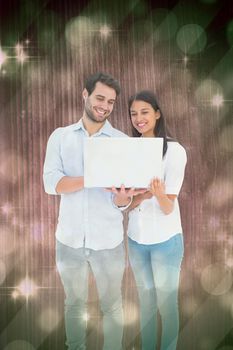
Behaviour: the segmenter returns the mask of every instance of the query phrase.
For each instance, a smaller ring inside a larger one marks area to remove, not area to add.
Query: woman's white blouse
[[[139,243],[146,244],[153,244],[163,242],[167,240],[178,233],[182,233],[182,230],[179,205],[177,198],[175,199],[173,211],[167,215],[162,212],[155,196],[150,199],[147,199],[129,213],[128,236]],[[163,170],[166,192],[166,194],[174,194],[178,196],[180,190],[183,182],[185,169],[187,158],[185,149],[177,142],[170,141],[168,144],[168,148],[163,161]]]

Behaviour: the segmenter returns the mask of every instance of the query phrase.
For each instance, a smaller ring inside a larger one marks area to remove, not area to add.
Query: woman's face
[[[132,123],[134,127],[138,132],[142,134],[143,137],[154,137],[154,129],[156,124],[156,120],[160,118],[160,114],[159,110],[155,111],[152,106],[148,103],[143,101],[137,100],[135,100],[132,104],[130,108],[130,114]]]

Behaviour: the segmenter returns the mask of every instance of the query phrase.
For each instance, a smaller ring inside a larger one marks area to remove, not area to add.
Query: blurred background
[[[65,0],[0,0],[0,248],[0,350],[35,350],[64,349],[65,338],[63,312],[64,293],[55,266],[55,231],[59,199],[44,193],[42,181],[42,170],[47,140],[50,134],[55,128],[77,122],[81,118],[83,107],[81,95],[85,78],[96,71],[108,72],[118,78],[122,86],[122,91],[110,120],[115,127],[130,135],[131,131],[127,108],[127,98],[133,93],[144,88],[154,90],[172,135],[186,148],[188,156],[186,175],[180,198],[185,244],[185,255],[182,267],[180,292],[181,328],[178,350],[233,350],[233,204],[233,5],[230,0],[164,1],[128,0],[111,2],[107,0],[77,1]],[[125,316],[124,347],[131,350],[140,349],[137,295],[131,270],[127,264],[122,287]],[[103,341],[101,323],[94,280],[90,275],[89,314],[83,316],[89,333],[88,349],[101,349]]]

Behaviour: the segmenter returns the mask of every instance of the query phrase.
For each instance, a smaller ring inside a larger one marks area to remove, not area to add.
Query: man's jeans
[[[142,350],[155,350],[157,342],[157,311],[159,310],[162,324],[161,345],[161,350],[176,350],[179,328],[178,292],[181,261],[183,257],[183,235],[177,234],[165,242],[149,245],[139,244],[129,238],[129,257],[131,266],[133,270],[136,282],[140,306],[140,323],[142,346]]]
[[[121,343],[123,331],[123,316],[121,290],[121,286],[125,264],[125,256],[123,244],[121,244],[115,248],[97,251],[84,248],[71,248],[57,241],[56,244],[56,261],[58,270],[63,284],[66,297],[65,302],[65,324],[68,350],[80,350],[86,349],[87,297],[88,293],[88,277],[90,268],[94,275],[97,287],[101,310],[103,314],[104,350],[120,350],[122,347]]]

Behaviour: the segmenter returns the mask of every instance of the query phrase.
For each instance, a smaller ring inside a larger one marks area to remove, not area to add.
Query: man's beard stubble
[[[92,121],[92,122],[99,123],[104,123],[108,117],[108,115],[103,118],[105,119],[100,120],[95,117],[90,107],[90,105],[88,101],[87,101],[84,108],[85,113],[88,119]]]

